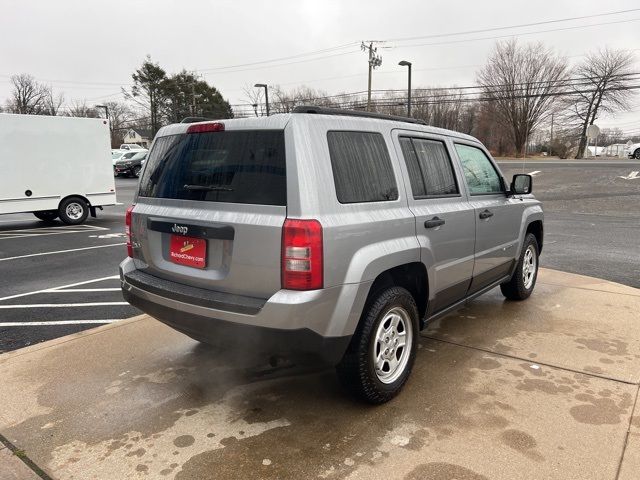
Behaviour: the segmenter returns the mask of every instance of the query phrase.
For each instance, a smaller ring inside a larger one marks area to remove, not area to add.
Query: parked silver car
[[[265,117],[171,125],[161,129],[154,140],[133,206],[127,210],[128,258],[119,266],[123,293],[128,302],[176,329],[200,341],[288,355],[317,357],[336,365],[340,381],[362,399],[374,403],[386,402],[402,388],[414,364],[418,334],[427,322],[444,315],[498,285],[508,299],[525,300],[534,289],[543,241],[543,215],[541,204],[531,194],[532,177],[517,174],[508,185],[485,147],[471,136],[423,125],[410,119],[314,107],[298,107],[294,113]]]

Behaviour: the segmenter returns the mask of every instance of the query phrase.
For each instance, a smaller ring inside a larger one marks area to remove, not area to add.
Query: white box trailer
[[[0,214],[31,212],[42,220],[51,221],[58,217],[66,224],[79,224],[85,221],[89,213],[95,217],[95,210],[103,206],[117,204],[111,155],[109,125],[102,119],[31,115],[0,114]]]

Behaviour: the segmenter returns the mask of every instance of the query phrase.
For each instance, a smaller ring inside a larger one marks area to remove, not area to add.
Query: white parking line
[[[0,327],[8,327],[31,326],[38,326],[61,325],[91,324],[103,324],[114,323],[123,319],[105,319],[103,320],[66,320],[60,321],[38,322],[0,322]]]
[[[97,292],[116,292],[114,291],[120,292],[122,288],[96,288],[94,289],[65,289],[61,290],[57,289],[52,289],[41,292],[43,293],[74,293]]]
[[[87,225],[79,225],[77,226],[69,226],[47,227],[23,229],[8,230],[0,231],[0,240],[20,238],[68,234],[110,230],[109,228]]]
[[[43,230],[60,230],[71,229],[81,231],[93,231],[108,230],[108,228],[94,225],[88,225],[63,225],[44,227],[38,227],[22,229],[15,229],[10,231],[15,232],[31,232],[29,231],[37,232]]]
[[[68,308],[77,307],[100,306],[114,306],[129,305],[129,302],[90,302],[88,303],[80,303],[58,304],[39,304],[13,305],[0,305],[0,309],[18,309],[41,308]]]
[[[30,254],[4,258],[0,258],[0,262],[5,261],[26,258],[46,255],[50,255],[64,253],[81,251],[95,249],[126,245],[126,241],[122,243],[111,244],[72,249],[55,251]]]
[[[96,279],[84,281],[66,285],[56,287],[43,289],[35,291],[12,295],[0,298],[0,301],[8,300],[37,294],[42,293],[48,292],[52,290],[56,290],[74,287],[107,280],[118,279],[119,277],[117,274],[112,276],[104,277]]]

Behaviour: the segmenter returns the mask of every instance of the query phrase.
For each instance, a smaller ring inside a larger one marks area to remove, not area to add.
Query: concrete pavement
[[[506,302],[497,290],[474,301],[471,305],[435,323],[422,333],[416,366],[405,389],[394,401],[376,408],[354,402],[341,391],[332,371],[303,371],[295,367],[270,369],[244,352],[215,352],[144,316],[0,355],[0,435],[53,479],[173,478],[180,479],[237,478],[311,478],[480,480],[485,479],[638,479],[640,468],[640,413],[637,401],[640,378],[640,290],[600,280],[542,269],[534,295],[527,302]]]

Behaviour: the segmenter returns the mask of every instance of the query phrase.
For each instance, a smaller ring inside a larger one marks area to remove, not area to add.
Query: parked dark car
[[[125,153],[120,159],[115,162],[114,169],[114,176],[120,176],[122,175],[127,176],[139,177],[142,167],[147,156],[147,150],[142,151],[133,151]]]

